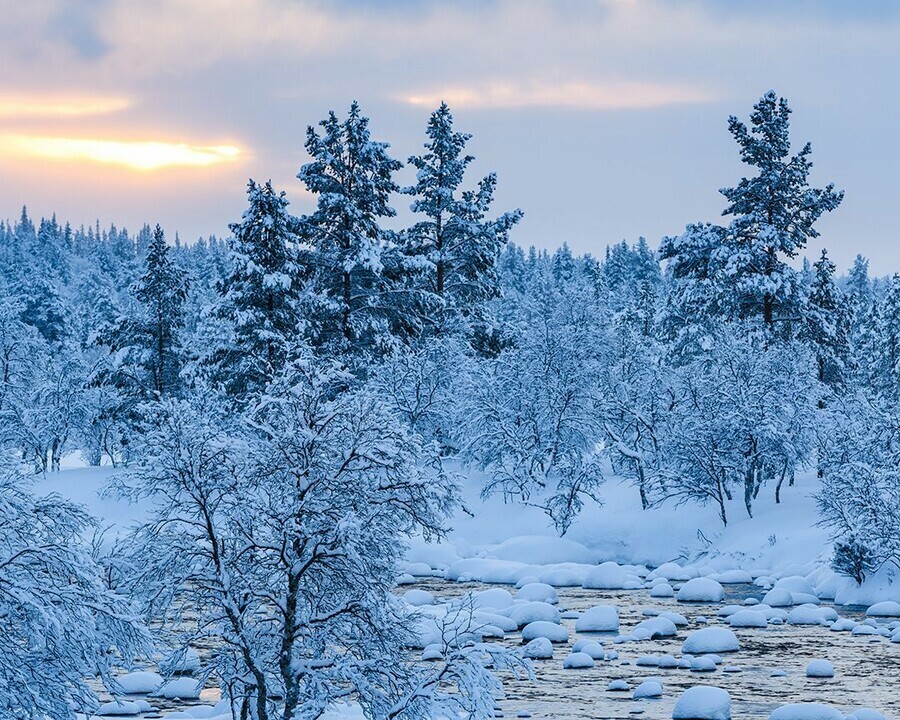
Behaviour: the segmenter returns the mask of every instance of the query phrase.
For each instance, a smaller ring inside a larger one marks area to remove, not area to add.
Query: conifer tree
[[[835,264],[828,258],[827,251],[823,249],[820,258],[813,265],[813,273],[806,313],[806,327],[805,334],[815,349],[818,377],[819,381],[833,386],[843,382],[850,353],[850,318],[849,309],[840,291],[834,281]]]
[[[406,253],[425,261],[423,273],[426,289],[438,296],[445,311],[444,321],[458,314],[467,315],[477,312],[480,303],[497,296],[499,289],[496,267],[500,251],[507,241],[510,229],[523,217],[521,209],[505,213],[493,220],[487,219],[496,185],[496,175],[491,173],[484,177],[474,190],[460,191],[468,165],[475,159],[464,152],[471,135],[454,130],[452,113],[445,102],[430,115],[424,154],[410,157],[408,162],[417,168],[417,183],[402,191],[415,197],[410,210],[425,217],[410,228],[405,236]]]

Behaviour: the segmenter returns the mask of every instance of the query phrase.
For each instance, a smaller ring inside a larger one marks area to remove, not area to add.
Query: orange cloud
[[[38,94],[19,94],[1,93],[0,98],[0,119],[41,118],[69,118],[112,113],[123,110],[131,106],[131,101],[123,97],[64,95]]]
[[[114,165],[140,171],[150,171],[173,167],[190,167],[201,168],[234,161],[240,156],[242,150],[232,145],[220,145],[202,146],[184,143],[155,141],[131,141],[44,137],[24,135],[7,135],[0,138],[0,149],[14,155],[66,162],[90,162],[107,165]]]
[[[708,90],[689,85],[627,81],[619,82],[585,82],[573,81],[558,83],[542,82],[494,81],[468,87],[458,86],[399,96],[395,98],[410,105],[433,108],[443,101],[456,108],[485,109],[506,109],[524,107],[558,107],[591,110],[647,109],[676,104],[707,102],[715,98]]]

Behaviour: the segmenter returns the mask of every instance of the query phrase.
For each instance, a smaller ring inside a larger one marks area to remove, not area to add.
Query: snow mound
[[[530,623],[540,621],[544,621],[556,624],[560,623],[560,614],[558,609],[552,605],[542,602],[527,602],[511,607],[508,612],[509,617],[516,623],[517,627],[522,627]]]
[[[134,672],[118,677],[116,680],[125,694],[149,694],[154,692],[163,684],[163,677],[157,673],[140,671],[141,672]]]
[[[567,627],[546,621],[535,621],[526,625],[522,631],[522,639],[525,641],[530,641],[537,638],[545,638],[554,643],[564,643],[568,641],[569,635]]]
[[[412,589],[405,592],[402,597],[406,603],[412,606],[434,605],[434,596],[429,592],[419,589]]]
[[[753,581],[752,576],[747,572],[742,570],[734,569],[715,574],[711,577],[721,584],[751,584]]]
[[[167,682],[153,694],[168,699],[179,699],[183,700],[194,699],[199,699],[202,688],[202,683],[194,679],[187,677],[182,677],[171,680]]]
[[[843,714],[838,710],[832,706],[819,703],[793,703],[780,706],[773,711],[769,716],[769,720],[844,720]]]
[[[558,595],[556,590],[551,585],[540,582],[526,584],[517,591],[515,596],[517,600],[543,602],[554,605],[558,603]]]
[[[768,619],[764,613],[754,610],[742,609],[729,616],[728,621],[729,625],[734,628],[765,628],[768,624]]]
[[[788,613],[787,622],[793,625],[822,625],[829,624],[837,619],[837,612],[832,608],[821,608],[817,606],[809,604],[803,604],[793,609]]]
[[[103,704],[97,709],[95,715],[103,717],[113,717],[136,716],[142,712],[142,708],[137,702],[125,701],[114,701]]]
[[[611,692],[628,691],[630,688],[629,684],[625,681],[621,679],[617,679],[610,682],[606,689],[607,692]]]
[[[506,589],[500,588],[492,588],[475,593],[472,597],[475,608],[491,608],[495,610],[502,610],[511,607],[514,601],[512,596]]]
[[[886,720],[885,716],[880,712],[874,709],[868,708],[858,708],[849,715],[847,716],[847,720]]]
[[[883,601],[870,606],[867,610],[866,615],[870,617],[900,617],[900,603],[893,601]]]
[[[796,575],[782,578],[777,581],[774,587],[784,589],[792,593],[801,593],[815,596],[816,592],[812,585],[802,576]]]
[[[576,632],[617,632],[619,628],[619,621],[618,612],[616,606],[608,605],[598,605],[590,608],[583,613],[576,621],[575,628]]]
[[[792,593],[788,590],[784,588],[771,588],[762,599],[762,603],[774,607],[788,607],[794,604]]]
[[[614,562],[606,562],[590,570],[581,586],[586,589],[624,589],[625,584],[630,580],[624,569]]]
[[[659,616],[654,618],[649,618],[640,622],[632,632],[634,635],[639,636],[646,634],[646,639],[653,639],[663,637],[674,637],[677,633],[677,629],[675,624],[670,618]]]
[[[671,585],[666,582],[654,585],[649,592],[650,597],[661,598],[667,598],[674,597],[674,591]]]
[[[595,564],[598,558],[595,553],[580,543],[564,538],[552,536],[523,535],[508,539],[492,549],[490,553],[495,559],[515,561],[535,565],[549,565],[563,563]]]
[[[724,589],[720,583],[710,578],[695,578],[686,582],[678,591],[676,595],[677,600],[681,602],[721,602],[724,598]]]
[[[553,656],[553,648],[550,640],[544,637],[539,637],[530,641],[525,647],[523,653],[525,658],[532,659],[551,659]]]
[[[668,562],[661,565],[648,575],[648,579],[653,579],[657,577],[663,578],[669,581],[687,581],[697,576],[697,572],[691,568],[684,568],[676,563],[672,562]]]
[[[632,695],[633,699],[657,698],[662,697],[663,691],[662,685],[658,680],[648,679],[641,683],[634,691]]]
[[[693,632],[686,638],[682,646],[682,653],[695,654],[730,652],[738,651],[740,647],[736,635],[729,629],[721,627],[707,627]]]
[[[808,663],[806,670],[806,676],[812,678],[831,678],[835,676],[834,667],[832,663],[824,659],[815,659]]]
[[[673,720],[731,720],[731,701],[728,692],[720,688],[711,686],[694,686],[684,691],[675,703],[672,716]]]
[[[585,669],[594,667],[594,659],[589,654],[582,652],[573,652],[563,660],[563,669]]]

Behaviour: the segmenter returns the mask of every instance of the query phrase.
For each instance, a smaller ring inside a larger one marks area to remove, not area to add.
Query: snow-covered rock
[[[650,597],[661,598],[667,598],[674,597],[674,591],[671,585],[664,581],[662,583],[651,586],[649,593]]]
[[[885,716],[877,710],[870,708],[858,708],[847,716],[847,720],[886,720]]]
[[[629,684],[624,680],[620,679],[617,679],[610,682],[607,686],[606,690],[609,692],[615,692],[628,691],[630,688]]]
[[[170,680],[166,683],[153,694],[168,699],[180,699],[184,700],[193,699],[198,699],[203,686],[201,682],[189,677],[181,677]]]
[[[694,672],[714,672],[716,669],[716,663],[712,656],[706,655],[701,656],[690,658],[690,669]]]
[[[522,639],[527,642],[537,638],[545,638],[554,643],[564,643],[568,641],[569,635],[568,629],[561,625],[546,621],[535,621],[526,625],[522,631]]]
[[[801,593],[815,596],[815,589],[806,578],[797,575],[781,578],[776,582],[774,587],[784,589],[793,593]]]
[[[614,562],[605,562],[589,571],[583,583],[583,588],[588,589],[623,589],[629,579],[624,569]]]
[[[200,659],[197,652],[194,648],[188,647],[183,649],[172,652],[164,659],[161,665],[168,672],[175,674],[193,675],[200,671]]]
[[[752,576],[746,571],[737,569],[734,569],[718,573],[712,576],[715,580],[722,584],[751,584],[753,580]]]
[[[634,699],[657,698],[662,697],[663,693],[662,685],[659,681],[652,679],[647,679],[640,684],[634,691],[632,697]]]
[[[473,594],[472,598],[474,607],[479,608],[490,608],[496,610],[503,610],[512,606],[514,602],[513,597],[508,590],[501,588],[491,588]]]
[[[546,637],[539,637],[528,642],[523,651],[524,657],[530,659],[551,659],[553,656],[553,650],[552,643]]]
[[[643,620],[636,626],[632,632],[635,636],[642,637],[642,639],[653,639],[663,637],[674,637],[677,633],[677,629],[675,624],[670,618],[660,616]]]
[[[516,623],[518,627],[522,627],[530,623],[538,621],[544,621],[557,624],[560,622],[560,614],[558,609],[554,606],[550,604],[542,602],[528,602],[512,606],[508,612],[510,618]]]
[[[544,602],[550,604],[558,604],[558,595],[556,590],[551,585],[540,582],[528,584],[516,591],[516,600]]]
[[[793,625],[823,625],[834,621],[837,617],[836,611],[831,608],[822,608],[809,604],[804,604],[794,608],[788,613],[787,622]]]
[[[893,601],[884,601],[871,605],[867,610],[866,615],[870,617],[900,617],[900,603]]]
[[[418,607],[419,606],[430,605],[434,604],[435,599],[432,593],[419,589],[410,589],[404,593],[402,597],[407,604]]]
[[[813,678],[830,678],[834,677],[834,667],[832,663],[824,659],[816,659],[809,662],[806,667],[806,676]]]
[[[734,628],[765,628],[769,624],[765,614],[755,610],[743,609],[729,616],[728,621],[729,625]]]
[[[837,709],[829,705],[818,703],[790,703],[777,708],[769,715],[769,720],[844,720],[844,715]]]
[[[112,701],[101,705],[96,711],[96,716],[107,717],[123,717],[139,715],[142,711],[141,707],[137,702],[129,701]]]
[[[724,589],[720,583],[710,578],[695,578],[688,581],[680,588],[676,594],[676,599],[681,602],[721,602],[724,597]]]
[[[612,605],[597,605],[588,609],[576,620],[575,627],[576,632],[617,632],[619,628],[619,619],[617,607]]]
[[[707,627],[693,632],[686,638],[682,646],[682,653],[695,654],[730,652],[738,651],[740,647],[736,635],[729,629],[722,627]]]
[[[125,694],[149,694],[154,692],[163,684],[163,677],[155,672],[138,671],[126,674],[115,679],[120,686]]]
[[[709,686],[694,686],[684,691],[675,703],[672,716],[673,720],[731,720],[731,701],[728,692],[721,688]]]
[[[573,652],[564,659],[563,664],[563,669],[586,669],[594,667],[594,659],[589,654],[582,652]]]
[[[766,593],[762,600],[762,603],[774,607],[788,607],[794,605],[793,597],[790,591],[784,588],[773,588]]]

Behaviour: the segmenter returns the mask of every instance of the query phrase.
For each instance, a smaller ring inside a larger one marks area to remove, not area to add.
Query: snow
[[[522,631],[522,640],[529,641],[538,638],[545,638],[554,643],[567,643],[569,636],[569,630],[564,626],[545,621],[535,621],[526,625]]]
[[[183,677],[169,680],[153,694],[158,696],[170,699],[198,699],[203,686],[200,681],[187,677]]]
[[[672,716],[673,720],[731,720],[731,701],[729,693],[721,688],[710,686],[693,686],[684,691],[677,700],[674,707]]]
[[[415,606],[431,605],[434,604],[435,598],[430,592],[418,589],[412,589],[403,593],[403,598],[408,605]]]
[[[785,607],[792,606],[794,602],[792,593],[788,590],[784,588],[771,588],[762,599],[762,603],[774,607]]]
[[[790,703],[777,708],[769,715],[769,720],[844,720],[844,715],[837,709],[829,705],[818,703]]]
[[[142,712],[142,708],[137,702],[129,701],[113,701],[101,705],[96,711],[97,716],[105,717],[136,716]]]
[[[554,605],[558,603],[558,597],[557,592],[551,585],[540,582],[526,584],[516,592],[515,598],[518,600],[546,602]]]
[[[578,542],[565,538],[542,535],[520,535],[509,539],[490,549],[490,553],[494,558],[520,562],[524,564],[539,565],[549,565],[561,563],[576,563],[594,565],[598,560],[597,554]]]
[[[508,590],[501,588],[491,588],[473,594],[473,599],[474,607],[479,608],[490,608],[496,610],[503,610],[512,606],[514,602],[513,597]]]
[[[754,610],[742,609],[729,616],[728,621],[729,625],[734,628],[763,628],[767,627],[768,623],[767,617],[764,613]]]
[[[619,628],[619,620],[617,607],[612,605],[596,605],[585,611],[576,621],[575,628],[576,632],[618,632]]]
[[[674,591],[671,585],[665,582],[652,586],[649,593],[650,597],[665,598],[674,597]]]
[[[710,578],[695,578],[686,582],[678,591],[676,595],[677,600],[681,602],[721,602],[724,597],[724,589],[720,583]]]
[[[685,640],[682,646],[682,652],[690,654],[717,653],[738,651],[740,647],[736,635],[729,629],[721,627],[709,627],[692,632]]]
[[[834,677],[835,671],[832,663],[824,659],[817,659],[809,662],[806,667],[806,676],[812,678],[829,678]]]
[[[526,602],[512,607],[508,611],[509,617],[515,622],[518,627],[522,627],[531,623],[539,621],[543,621],[555,624],[560,622],[560,614],[558,609],[553,605],[543,602]]]
[[[594,658],[590,655],[584,652],[573,652],[563,660],[563,669],[588,669],[594,667]]]
[[[550,640],[544,637],[537,637],[526,644],[523,651],[524,658],[532,659],[549,659],[553,657],[553,648]]]
[[[623,589],[626,583],[629,579],[624,570],[615,562],[609,561],[601,564],[589,572],[583,582],[582,586],[586,589],[597,589],[612,590]]]
[[[154,692],[163,684],[163,677],[155,672],[138,671],[119,676],[116,680],[125,694],[149,694]]]
[[[633,699],[658,698],[662,696],[663,692],[662,684],[658,681],[653,679],[647,679],[640,684],[634,691],[632,697]]]
[[[872,605],[867,610],[866,615],[870,617],[900,617],[900,603],[893,601],[883,601]],[[858,720],[862,720],[860,717]]]

